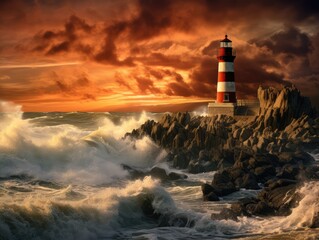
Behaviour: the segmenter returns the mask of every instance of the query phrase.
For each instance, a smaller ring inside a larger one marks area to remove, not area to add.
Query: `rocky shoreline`
[[[248,189],[261,189],[257,197],[241,199],[238,203],[234,203],[231,208],[225,209],[219,214],[212,215],[212,219],[229,218],[235,220],[242,215],[288,215],[292,208],[297,205],[301,197],[296,190],[306,181],[319,181],[319,167],[312,156],[306,152],[318,151],[319,141],[319,119],[308,98],[301,96],[299,90],[294,87],[285,87],[280,90],[273,88],[258,88],[258,98],[260,102],[260,108],[259,115],[247,121],[239,120],[230,116],[221,115],[210,117],[192,116],[188,113],[182,113],[166,114],[157,122],[150,120],[124,136],[136,139],[148,136],[157,144],[168,151],[167,159],[174,168],[186,170],[191,173],[198,173],[212,171],[217,171],[211,183],[202,184],[203,199],[209,201],[217,201],[222,197],[243,188]],[[186,177],[171,173],[171,177],[157,169],[152,171],[166,179],[176,179]]]

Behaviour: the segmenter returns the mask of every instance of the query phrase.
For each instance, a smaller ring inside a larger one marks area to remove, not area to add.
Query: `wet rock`
[[[234,192],[238,190],[235,186],[235,184],[233,183],[231,178],[228,172],[227,171],[223,171],[221,172],[217,172],[214,176],[214,178],[211,185],[214,189],[213,193],[214,192],[217,196],[224,196]]]
[[[294,180],[297,179],[299,174],[300,170],[299,166],[295,165],[288,164],[284,165],[280,171],[276,176],[280,178],[290,179]]]
[[[298,203],[300,200],[300,196],[296,193],[297,185],[293,182],[288,181],[290,180],[277,180],[272,183],[269,188],[266,188],[261,191],[258,195],[258,199],[274,210],[278,215],[287,215],[291,213],[291,208],[295,207]]]
[[[203,200],[206,201],[219,201],[219,197],[213,192],[211,192],[208,194],[203,196]]]
[[[280,187],[288,186],[289,185],[293,185],[297,184],[297,181],[296,180],[286,179],[281,179],[276,178],[272,179],[265,183],[265,186],[270,190]]]
[[[210,184],[204,183],[206,184],[202,184],[201,187],[201,188],[203,195],[207,195],[215,190],[214,189]]]
[[[273,209],[265,202],[259,201],[261,202],[249,204],[246,205],[246,210],[249,214],[253,215],[264,216],[268,216],[273,214],[274,213],[274,209]]]
[[[193,160],[191,161],[190,162],[188,166],[188,171],[189,173],[193,173],[194,174],[203,172],[203,168],[202,167],[198,161]]]
[[[253,130],[249,128],[244,128],[241,133],[239,139],[240,137],[240,140],[244,142],[245,141],[253,134]]]
[[[145,177],[146,175],[143,171],[137,170],[127,165],[123,164],[122,165],[123,169],[128,171],[131,179],[140,179]]]
[[[183,152],[179,152],[176,154],[175,155],[173,159],[173,167],[181,169],[184,169],[188,167],[190,161],[189,158],[188,154],[187,154]]]
[[[175,172],[171,172],[168,174],[168,178],[171,180],[172,180],[187,179],[188,177],[188,176],[184,174],[180,174]]]
[[[222,209],[220,213],[216,214],[216,213],[211,214],[211,219],[214,220],[229,220],[238,221],[238,216],[240,216],[241,215],[237,213],[231,209],[227,208],[223,208],[225,209]]]
[[[218,116],[206,117],[196,116],[192,117],[189,113],[164,114],[159,122],[151,120],[146,122],[139,128],[126,135],[132,139],[150,136],[156,144],[166,149],[170,154],[167,158],[175,168],[186,169],[193,174],[207,171],[218,170],[211,183],[204,187],[203,194],[205,200],[218,200],[218,197],[229,194],[241,188],[254,189],[259,189],[259,183],[264,184],[265,188],[258,194],[258,199],[246,200],[238,205],[238,209],[232,208],[223,212],[233,219],[241,214],[248,215],[268,215],[266,213],[287,214],[292,206],[296,203],[295,188],[303,179],[319,179],[319,168],[314,167],[315,160],[304,151],[317,148],[319,141],[319,120],[314,109],[312,108],[308,98],[302,96],[295,86],[279,89],[259,87],[258,94],[260,105],[260,114],[246,122],[240,122],[228,116]],[[176,180],[180,175],[176,173],[167,174],[165,170],[154,168],[149,173],[163,180]],[[139,177],[148,174],[132,169],[127,169],[132,176]]]
[[[276,169],[271,165],[268,165],[264,166],[255,168],[254,173],[256,175],[258,183],[259,182],[265,182],[270,179],[273,178],[276,174]]]
[[[252,197],[248,197],[246,198],[242,198],[240,199],[236,202],[232,204],[230,210],[237,216],[251,216],[251,214],[248,210],[247,212],[247,206],[258,203],[258,199]]]
[[[256,190],[260,189],[260,188],[257,181],[257,176],[256,178],[255,174],[251,173],[247,173],[247,175],[246,173],[242,179],[242,183],[240,184],[240,188],[252,189]]]
[[[146,174],[151,176],[157,178],[161,180],[171,180],[186,179],[187,177],[187,175],[183,174],[179,174],[175,172],[170,172],[168,175],[166,171],[167,170],[158,167],[154,167]]]

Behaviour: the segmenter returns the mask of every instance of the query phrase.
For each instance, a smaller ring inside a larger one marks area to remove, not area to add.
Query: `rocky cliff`
[[[260,123],[259,130],[263,130],[264,127],[269,127],[273,130],[281,130],[291,123],[292,119],[297,119],[303,116],[307,116],[313,119],[316,115],[315,109],[311,107],[310,99],[301,95],[299,90],[293,86],[291,87],[285,87],[280,90],[271,87],[269,88],[258,87],[258,97],[260,104],[260,109],[259,116],[256,122]]]
[[[167,161],[172,161],[172,166],[176,168],[187,169],[192,173],[221,169],[231,166],[236,162],[237,151],[243,150],[252,155],[267,153],[274,153],[302,151],[316,148],[319,144],[319,120],[308,98],[301,96],[300,92],[294,87],[285,87],[280,90],[273,88],[264,88],[260,87],[258,90],[258,96],[260,103],[260,114],[254,120],[244,123],[238,122],[232,117],[221,115],[210,117],[191,116],[189,113],[182,113],[166,114],[157,122],[150,120],[146,122],[138,129],[134,129],[131,133],[127,133],[125,137],[140,138],[146,135],[150,137],[160,146],[166,149],[169,153]]]
[[[204,200],[217,201],[222,196],[229,194],[242,188],[251,189],[259,189],[266,186],[257,198],[245,200],[237,204],[231,212],[232,218],[244,213],[251,214],[278,213],[287,214],[289,209],[295,205],[298,199],[294,194],[295,189],[305,180],[319,180],[318,168],[313,158],[305,151],[318,151],[319,141],[319,120],[308,98],[301,96],[299,90],[294,87],[285,87],[279,90],[274,88],[264,88],[260,87],[257,92],[260,103],[259,115],[247,122],[237,121],[232,117],[221,115],[210,117],[192,116],[188,113],[182,113],[166,114],[157,122],[150,120],[146,122],[139,128],[127,133],[125,137],[138,138],[149,136],[157,144],[167,150],[168,154],[167,159],[174,168],[185,169],[189,172],[194,173],[209,171],[217,171],[212,182],[202,185]],[[289,202],[280,202],[288,192],[292,194]]]

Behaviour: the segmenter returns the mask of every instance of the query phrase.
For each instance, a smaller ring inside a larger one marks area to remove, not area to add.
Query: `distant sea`
[[[123,139],[124,134],[137,128],[148,119],[158,120],[164,113],[85,113],[79,112],[57,113],[23,113],[18,109],[0,115],[0,239],[140,239],[279,239],[318,239],[319,229],[309,229],[307,224],[313,218],[308,213],[311,208],[318,208],[319,184],[309,182],[300,191],[306,196],[288,217],[240,217],[239,221],[225,220],[211,220],[210,216],[243,196],[255,196],[259,191],[244,189],[225,197],[219,202],[206,202],[202,200],[201,184],[212,180],[214,172],[198,174],[189,174],[187,179],[168,182],[162,182],[149,176],[141,180],[130,180],[128,172],[122,168],[123,164],[142,170],[148,170],[155,166],[160,166],[168,171],[180,172],[164,161],[167,152],[159,147],[147,137],[137,140]],[[154,196],[153,206],[156,212],[167,216],[166,223],[163,227],[158,221],[145,215],[139,207],[139,196],[142,192]],[[180,224],[176,219],[186,219],[186,223]]]

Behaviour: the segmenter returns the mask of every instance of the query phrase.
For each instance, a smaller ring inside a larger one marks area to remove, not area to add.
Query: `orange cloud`
[[[319,103],[319,98],[317,93],[319,78],[319,58],[318,3],[312,1],[306,4],[300,0],[291,0],[288,5],[283,1],[257,1],[249,0],[242,4],[236,2],[197,0],[176,0],[152,1],[148,0],[98,1],[30,1],[14,0],[0,2],[0,84],[0,94],[2,99],[21,103],[27,111],[68,111],[101,109],[112,110],[151,109],[160,109],[170,103],[181,106],[182,102],[200,102],[212,100],[216,90],[217,68],[216,52],[219,40],[225,32],[229,33],[237,50],[237,57],[235,61],[235,75],[238,97],[254,97],[259,84],[269,85],[294,84]],[[139,100],[131,96],[140,96]],[[282,8],[281,15],[277,10]]]

